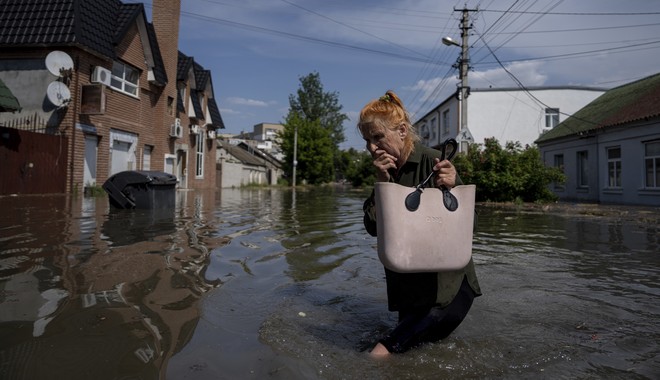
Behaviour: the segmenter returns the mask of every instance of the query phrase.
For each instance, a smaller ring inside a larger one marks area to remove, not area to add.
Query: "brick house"
[[[178,45],[180,0],[154,0],[152,22],[148,22],[143,4],[125,4],[118,0],[0,0],[0,78],[21,104],[21,111],[0,113],[0,156],[5,164],[0,176],[0,193],[76,193],[104,182],[110,176],[123,170],[158,170],[177,175],[180,188],[193,189],[213,188],[215,184],[215,129],[224,128],[213,94],[210,72],[189,58],[182,66]]]

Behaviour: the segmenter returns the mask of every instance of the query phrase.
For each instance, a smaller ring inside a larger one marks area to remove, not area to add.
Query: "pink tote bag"
[[[450,190],[459,206],[453,211],[448,210],[443,201],[443,190],[436,188],[427,188],[420,190],[388,182],[376,182],[375,189],[377,224],[377,242],[379,258],[385,267],[396,272],[404,273],[449,271],[463,268],[468,264],[472,254],[472,247],[475,197],[476,185],[459,185]],[[413,212],[406,207],[406,198],[414,191],[420,191],[419,207]]]

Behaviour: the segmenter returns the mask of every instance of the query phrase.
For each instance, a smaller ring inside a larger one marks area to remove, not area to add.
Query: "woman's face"
[[[404,146],[404,142],[407,132],[405,125],[402,124],[394,130],[382,127],[372,123],[369,126],[363,129],[363,137],[366,143],[366,147],[374,159],[382,154],[386,153],[400,160]]]

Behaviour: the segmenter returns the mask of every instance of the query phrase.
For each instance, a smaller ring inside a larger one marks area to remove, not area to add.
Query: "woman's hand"
[[[449,160],[445,160],[441,161],[436,157],[435,162],[433,169],[438,174],[434,177],[435,185],[437,188],[444,186],[450,189],[454,187],[456,183],[456,170],[453,164]]]
[[[381,182],[387,182],[391,179],[388,170],[393,168],[395,169],[397,168],[396,161],[397,163],[397,158],[389,154],[383,150],[377,149],[372,155],[374,159],[373,163],[377,170],[376,177],[376,181]]]

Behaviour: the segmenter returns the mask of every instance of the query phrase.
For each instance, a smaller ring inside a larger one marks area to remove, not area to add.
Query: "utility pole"
[[[461,11],[462,15],[460,23],[461,35],[461,44],[448,37],[443,38],[442,42],[446,45],[452,45],[461,47],[461,53],[457,63],[453,66],[459,69],[460,86],[457,92],[460,110],[460,129],[457,138],[459,144],[459,151],[467,153],[468,145],[473,139],[469,131],[467,122],[468,118],[467,107],[467,99],[470,92],[470,88],[468,84],[468,72],[470,68],[469,63],[469,42],[468,44],[469,31],[472,27],[470,20],[470,12],[477,12],[479,9],[466,9],[468,8],[458,9],[455,8],[454,11]]]
[[[468,143],[467,138],[469,133],[467,121],[468,115],[467,111],[468,107],[467,97],[469,96],[470,89],[468,85],[469,57],[469,46],[468,41],[469,31],[472,27],[469,20],[469,12],[471,11],[465,8],[462,10],[461,27],[461,35],[462,39],[461,48],[460,66],[459,73],[461,81],[461,127],[460,131],[461,135],[461,146],[458,150],[467,153],[468,147]]]
[[[292,187],[295,188],[296,186],[296,178],[297,158],[297,126],[296,124],[294,131],[294,145],[293,160]]]

